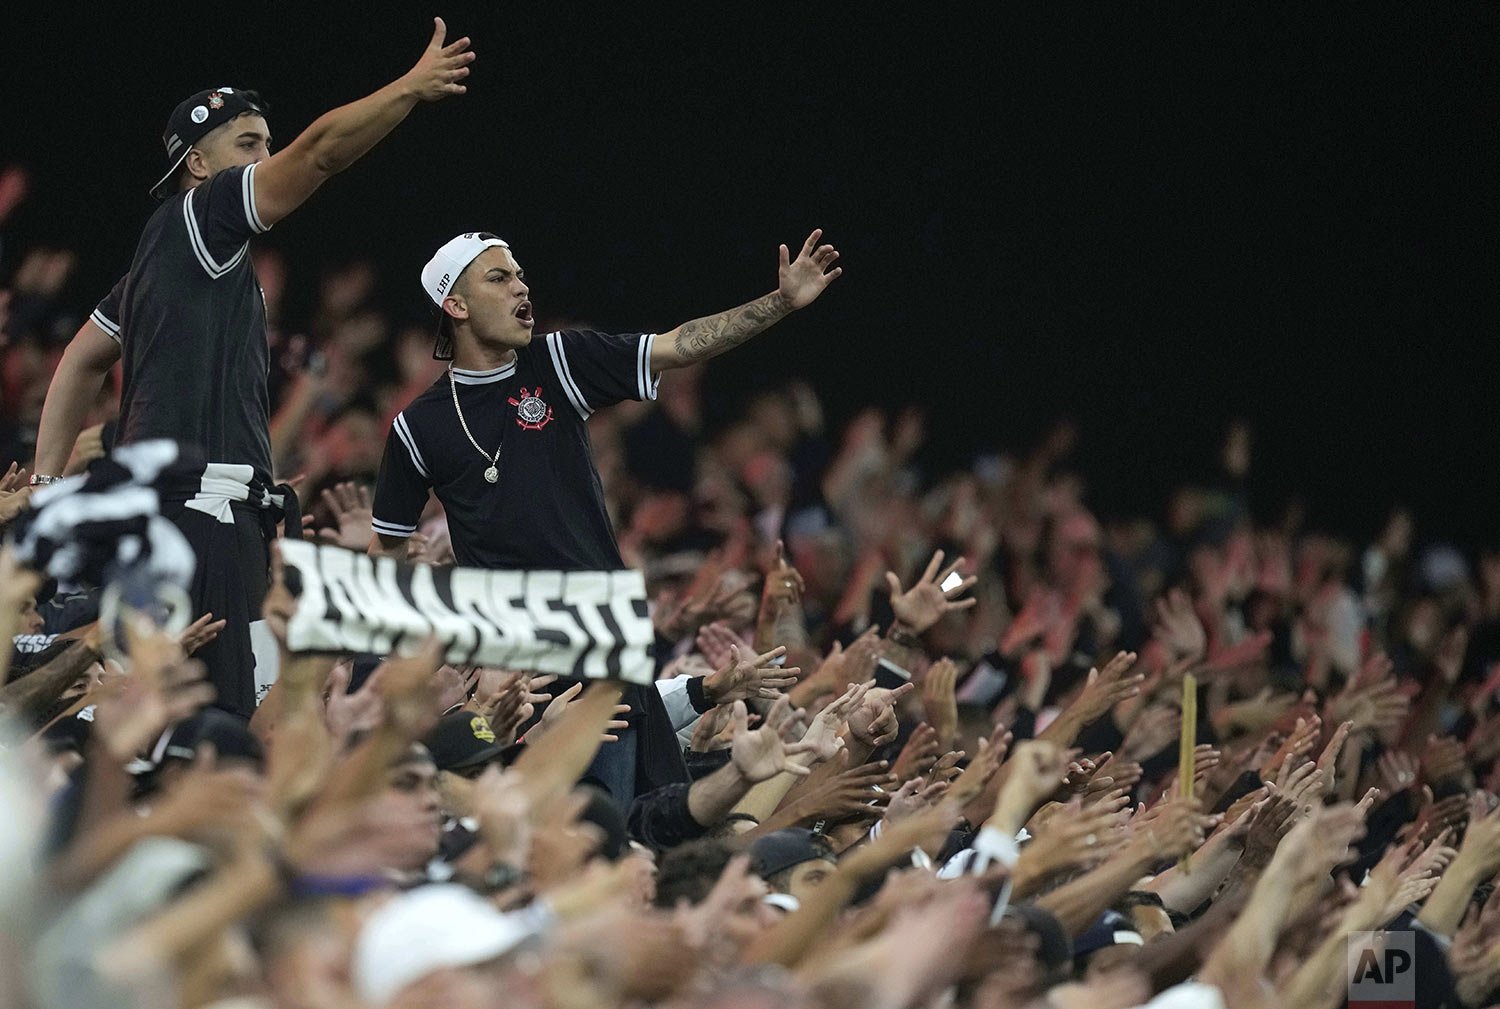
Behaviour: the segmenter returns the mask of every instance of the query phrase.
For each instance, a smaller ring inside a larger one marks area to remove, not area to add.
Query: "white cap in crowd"
[[[400,894],[373,912],[359,933],[353,959],[353,980],[360,997],[374,1005],[384,1004],[409,985],[440,969],[475,965],[501,956],[534,934],[524,915],[505,914],[468,888],[457,884],[432,884]]]

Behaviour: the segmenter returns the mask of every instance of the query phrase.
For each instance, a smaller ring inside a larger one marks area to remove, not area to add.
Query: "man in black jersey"
[[[434,34],[410,72],[366,98],[326,113],[274,156],[263,104],[256,93],[223,87],[193,95],[174,109],[164,135],[169,169],[151,192],[163,201],[145,225],[130,270],[70,343],[50,386],[40,425],[33,483],[48,483],[62,470],[87,410],[114,360],[124,359],[118,443],[167,437],[203,454],[206,465],[197,479],[163,493],[163,512],[183,530],[199,559],[190,597],[196,609],[228,620],[218,640],[199,653],[218,692],[217,705],[245,716],[257,701],[252,638],[267,580],[268,550],[283,499],[272,488],[268,427],[268,355],[264,300],[247,251],[249,237],[267,230],[304,203],[324,181],[353,163],[395,128],[417,104],[462,93],[472,57],[467,37],[445,46],[446,27],[436,18]]]
[[[432,491],[445,507],[455,557],[460,565],[497,569],[614,570],[623,567],[592,458],[586,422],[595,411],[627,399],[655,399],[660,372],[710,359],[750,339],[793,311],[811,304],[841,272],[837,251],[814,230],[794,260],[781,245],[778,289],[738,308],[685,323],[666,333],[614,335],[564,329],[533,340],[533,310],[523,272],[505,242],[488,233],[468,233],[445,244],[422,271],[423,288],[442,313],[435,357],[452,359],[448,372],[393,420],[375,492],[371,554],[402,557]],[[677,747],[654,690],[635,690],[626,698],[647,721],[639,746],[656,746],[658,758]],[[636,789],[632,771],[604,783],[621,799]]]

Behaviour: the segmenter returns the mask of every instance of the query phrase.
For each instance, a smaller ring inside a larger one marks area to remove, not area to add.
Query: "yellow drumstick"
[[[1196,677],[1189,673],[1184,676],[1181,715],[1179,759],[1179,772],[1180,794],[1185,799],[1192,799],[1194,794],[1197,706],[1197,688]],[[1190,873],[1190,853],[1181,860],[1184,874]]]

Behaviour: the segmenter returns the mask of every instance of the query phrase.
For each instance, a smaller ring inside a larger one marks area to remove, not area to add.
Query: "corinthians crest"
[[[541,397],[542,388],[538,386],[534,391],[529,391],[523,386],[519,391],[519,397],[509,397],[508,402],[517,408],[517,423],[521,428],[529,430],[540,430],[553,420],[553,410]]]

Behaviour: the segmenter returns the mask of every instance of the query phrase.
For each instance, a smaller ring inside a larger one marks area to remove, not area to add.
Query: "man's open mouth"
[[[528,301],[523,301],[516,308],[514,314],[518,321],[529,327],[534,323],[532,311],[532,304]]]

